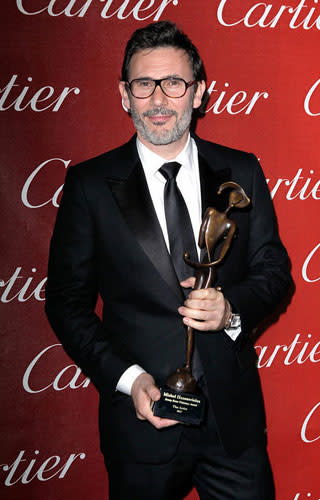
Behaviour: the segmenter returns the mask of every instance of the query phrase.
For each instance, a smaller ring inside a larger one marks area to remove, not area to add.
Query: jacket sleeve
[[[233,284],[224,290],[225,295],[234,307],[241,317],[242,331],[249,332],[261,321],[281,302],[291,286],[292,281],[289,270],[289,261],[287,253],[280,240],[272,200],[261,167],[254,155],[249,155],[249,161],[252,167],[251,207],[249,217],[249,226],[248,249],[246,268],[247,272],[242,280]]]
[[[131,363],[122,359],[114,351],[108,339],[108,332],[106,327],[95,313],[95,309],[98,293],[98,277],[96,267],[96,239],[94,221],[83,189],[81,177],[78,173],[78,167],[71,167],[68,171],[61,202],[51,242],[49,259],[45,309],[50,323],[65,350],[101,392],[107,393],[115,390],[118,381],[123,372],[129,367]]]

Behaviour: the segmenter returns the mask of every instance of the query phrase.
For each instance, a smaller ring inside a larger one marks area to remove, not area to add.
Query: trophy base
[[[165,386],[160,388],[161,396],[160,400],[154,402],[152,409],[155,416],[176,420],[189,425],[200,425],[204,417],[205,407],[205,397],[196,393],[179,392]]]

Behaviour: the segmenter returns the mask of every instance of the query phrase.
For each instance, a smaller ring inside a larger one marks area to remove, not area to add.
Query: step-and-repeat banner
[[[98,395],[90,382],[66,355],[49,327],[44,312],[44,293],[49,242],[66,172],[69,166],[117,146],[126,141],[134,131],[130,119],[121,106],[118,85],[124,46],[132,31],[153,21],[169,19],[178,23],[199,48],[205,63],[210,97],[206,115],[198,124],[197,133],[206,139],[255,153],[262,164],[276,209],[281,237],[289,252],[296,287],[295,294],[256,342],[268,420],[269,448],[279,500],[318,500],[320,496],[319,466],[320,462],[319,319],[320,251],[319,218],[320,182],[319,155],[320,127],[320,76],[319,55],[320,5],[317,0],[271,0],[267,3],[248,0],[6,0],[0,6],[2,26],[1,33],[0,105],[1,119],[1,267],[0,282],[1,318],[1,437],[0,466],[1,498],[8,500],[88,500],[107,499],[107,478],[98,445],[97,420]],[[197,499],[193,491],[188,498]]]

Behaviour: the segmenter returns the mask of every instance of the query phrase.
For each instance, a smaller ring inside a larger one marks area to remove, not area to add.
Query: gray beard
[[[163,125],[158,124],[159,131],[155,130],[153,131],[149,129],[144,121],[140,117],[135,109],[132,98],[130,100],[130,112],[135,128],[146,141],[154,145],[167,145],[177,141],[181,138],[189,127],[191,122],[193,109],[192,102],[193,104],[193,99],[191,100],[189,105],[183,113],[180,119],[176,121],[174,127],[170,130],[162,129]],[[142,114],[143,117],[152,116],[159,114],[164,115],[172,115],[176,117],[178,116],[176,111],[170,110],[164,107],[157,107]]]

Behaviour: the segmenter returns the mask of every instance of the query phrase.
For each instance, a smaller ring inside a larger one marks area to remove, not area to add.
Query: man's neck
[[[166,160],[171,160],[177,157],[180,152],[182,151],[186,144],[189,136],[189,130],[187,130],[185,134],[177,141],[164,145],[155,145],[147,141],[138,133],[138,137],[142,144],[146,147],[153,152]]]

